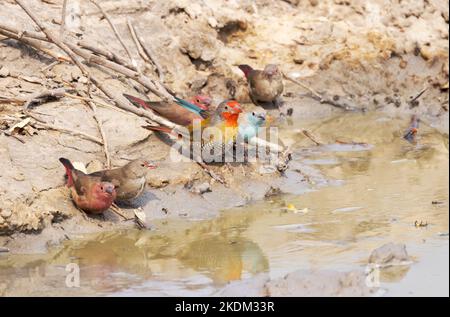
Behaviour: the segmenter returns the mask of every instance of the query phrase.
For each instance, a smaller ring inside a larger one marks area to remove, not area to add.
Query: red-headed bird
[[[201,132],[202,134],[207,127],[211,129],[208,131],[214,132],[215,127],[217,134],[211,133],[208,139],[202,139],[201,145],[201,149],[210,149],[214,147],[224,147],[225,145],[229,145],[234,142],[238,133],[238,122],[239,116],[242,111],[241,105],[236,100],[224,100],[213,112],[212,110],[202,113],[203,119],[199,121]],[[146,129],[163,132],[177,136],[180,136],[178,132],[167,127],[161,126],[145,126]],[[189,131],[191,141],[193,141],[193,134],[195,126],[191,124],[187,127]]]
[[[249,89],[249,93],[252,100],[257,106],[260,102],[269,103],[278,108],[283,104],[280,97],[284,89],[282,78],[282,74],[277,65],[271,64],[267,65],[263,70],[254,70],[251,66],[244,64],[238,66],[244,74],[247,80]]]
[[[178,125],[187,126],[191,124],[196,119],[202,119],[201,113],[208,111],[212,101],[210,97],[201,95],[194,96],[189,102],[179,98],[175,97],[176,101],[174,102],[156,102],[146,101],[136,97],[124,93],[123,96],[136,106],[145,108],[145,109],[154,111],[157,114]]]
[[[67,177],[67,185],[71,191],[72,198],[76,206],[84,211],[96,214],[101,213],[110,208],[116,196],[115,188],[113,184],[102,180],[101,176],[94,176],[88,175],[76,169],[68,159],[60,158],[59,160],[65,166]]]

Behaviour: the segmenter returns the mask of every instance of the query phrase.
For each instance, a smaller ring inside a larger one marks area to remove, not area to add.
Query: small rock
[[[208,182],[204,182],[204,183],[197,185],[193,187],[192,192],[199,194],[203,194],[207,192],[211,192],[211,186]]]
[[[0,216],[0,225],[1,225],[6,222],[5,221],[3,218],[3,217]]]
[[[399,67],[403,69],[405,69],[408,63],[408,62],[402,59],[399,64]]]
[[[0,253],[6,253],[10,251],[9,249],[4,247],[0,247]]]
[[[218,24],[217,20],[213,17],[209,17],[208,19],[208,23],[212,28],[216,28]]]
[[[276,196],[281,194],[281,189],[279,187],[275,187],[271,186],[270,187],[265,194],[266,199],[267,197]]]
[[[385,265],[394,264],[400,262],[408,261],[409,257],[406,250],[406,245],[402,244],[388,243],[378,248],[373,251],[369,258],[369,263],[372,263]]]
[[[10,217],[12,214],[11,210],[5,210],[7,209],[3,210],[0,212],[0,216],[6,219]]]
[[[13,176],[14,180],[19,181],[23,181],[25,180],[25,176],[21,173],[17,173],[14,177]]]
[[[427,60],[427,61],[431,59],[433,55],[433,53],[430,48],[426,46],[422,46],[420,49],[420,55],[421,55],[423,59]]]
[[[2,67],[0,67],[0,79],[1,77],[5,77],[9,76],[10,72],[8,68],[4,66]]]

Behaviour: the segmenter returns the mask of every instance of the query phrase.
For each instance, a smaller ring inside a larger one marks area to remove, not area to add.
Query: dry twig
[[[65,34],[66,15],[67,1],[67,0],[63,0],[62,10],[62,14],[60,30],[60,35],[61,39],[63,39]]]
[[[338,108],[348,111],[363,111],[363,109],[361,109],[348,105],[347,104],[338,102],[338,100],[334,100],[324,96],[320,94],[310,87],[291,77],[283,73],[283,76],[288,80],[294,83],[307,90],[311,93],[313,99],[317,100],[321,103],[325,103],[335,107]]]
[[[46,90],[42,91],[34,94],[30,96],[24,104],[23,106],[23,110],[24,112],[28,111],[31,106],[36,103],[40,103],[46,100],[53,98],[63,98],[66,92],[66,89],[62,88],[56,88],[58,89]]]
[[[318,146],[324,145],[321,142],[317,141],[317,140],[309,131],[304,129],[303,131],[302,129],[302,133],[308,138],[312,141]]]
[[[157,61],[153,56],[152,51],[147,47],[146,46],[142,38],[143,37],[138,36],[137,31],[133,24],[132,24],[130,19],[128,17],[127,22],[128,26],[131,35],[139,54],[145,62],[149,64],[153,64],[156,68],[159,78],[159,79],[163,84],[164,82],[164,75],[161,67]]]
[[[102,14],[109,24],[120,43],[125,50],[130,59],[131,63],[136,66],[136,62],[133,58],[131,53],[127,46],[125,44],[117,29],[113,23],[109,16],[97,2],[93,0],[88,0],[93,4],[100,10]]]

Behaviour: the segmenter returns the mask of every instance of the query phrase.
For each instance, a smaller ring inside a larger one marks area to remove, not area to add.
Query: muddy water
[[[391,118],[379,115],[347,115],[318,122],[298,122],[286,128],[282,138],[295,145],[294,161],[317,169],[331,181],[328,187],[312,183],[312,190],[302,195],[281,195],[244,207],[226,211],[217,219],[205,221],[170,221],[154,223],[157,230],[147,232],[134,230],[109,233],[72,240],[44,255],[14,255],[0,254],[0,295],[212,295],[230,281],[249,279],[262,273],[276,279],[298,269],[315,270],[329,269],[339,271],[363,269],[372,250],[388,242],[405,243],[412,260],[412,264],[381,272],[381,286],[387,295],[448,295],[449,289],[448,217],[449,213],[448,189],[449,171],[448,137],[425,125],[421,126],[417,144],[410,144],[400,138],[408,118]],[[80,288],[66,288],[67,263],[77,263],[81,270]],[[298,131],[305,127],[326,145],[315,146]],[[426,223],[425,227],[415,227],[415,221]],[[361,142],[361,144],[343,144],[336,141]]]

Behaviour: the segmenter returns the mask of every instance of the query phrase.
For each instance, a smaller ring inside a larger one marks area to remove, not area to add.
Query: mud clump
[[[402,263],[406,262],[410,260],[410,258],[406,250],[406,245],[402,244],[388,243],[374,250],[371,254],[368,261],[373,264],[377,264],[385,266]]]

